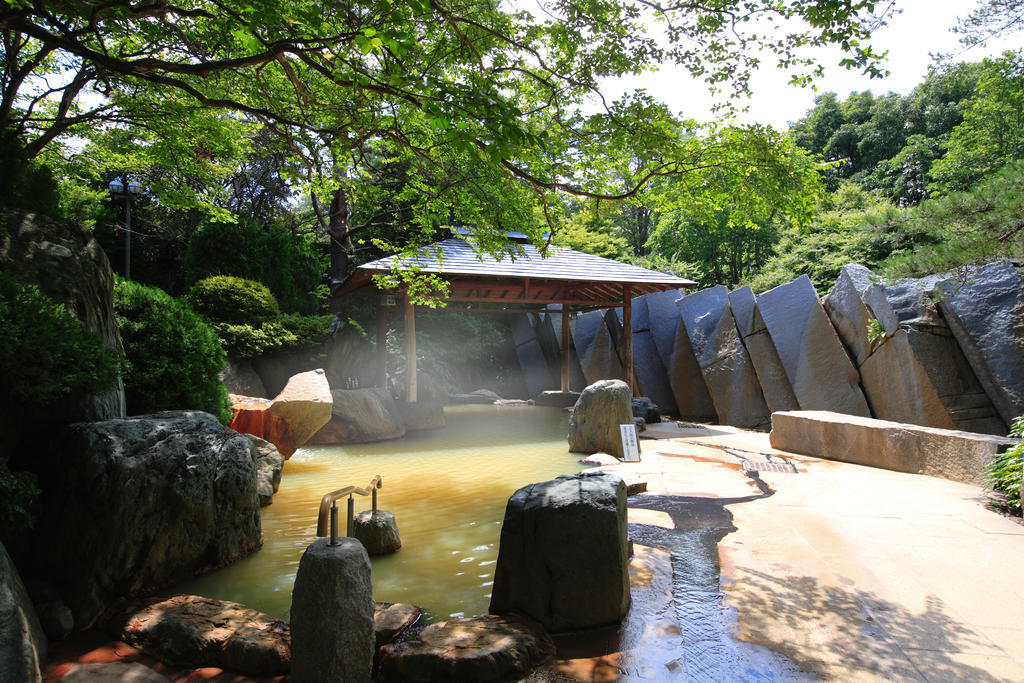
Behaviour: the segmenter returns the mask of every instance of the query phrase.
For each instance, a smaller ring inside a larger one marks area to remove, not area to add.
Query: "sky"
[[[1022,33],[1005,40],[966,50],[959,43],[959,36],[950,31],[959,16],[968,13],[976,4],[971,0],[897,0],[896,5],[903,12],[889,19],[889,24],[873,33],[872,44],[877,52],[889,51],[884,66],[891,74],[884,79],[873,79],[835,65],[841,57],[838,49],[813,52],[826,66],[825,76],[815,81],[818,91],[789,85],[786,73],[764,68],[752,78],[753,95],[749,103],[749,112],[741,116],[743,121],[769,124],[784,130],[788,123],[800,119],[814,104],[814,97],[821,92],[834,91],[844,98],[852,91],[872,90],[876,95],[892,91],[905,95],[922,81],[932,60],[930,53],[953,53],[956,61],[979,61],[987,56],[1022,46]],[[667,104],[673,111],[697,120],[712,120],[712,101],[703,83],[693,82],[673,71],[666,69],[638,77],[602,83],[602,89],[611,100],[631,88],[644,88],[656,98]]]

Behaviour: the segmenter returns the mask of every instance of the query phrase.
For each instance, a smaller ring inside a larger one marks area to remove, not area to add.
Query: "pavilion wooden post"
[[[405,301],[405,330],[406,338],[405,342],[406,362],[406,381],[407,387],[406,400],[411,403],[417,402],[417,371],[415,325],[415,308],[410,297],[406,294]]]
[[[562,304],[561,315],[561,392],[568,392],[570,389],[569,372],[569,312],[567,304]]]
[[[377,382],[377,386],[387,389],[387,310],[383,303],[379,298],[377,313],[377,336],[376,353],[379,366],[379,373]]]
[[[631,320],[632,314],[631,310],[632,288],[630,284],[624,284],[622,288],[623,304],[623,361],[624,380],[629,387],[631,392],[635,391],[634,384],[634,373]]]

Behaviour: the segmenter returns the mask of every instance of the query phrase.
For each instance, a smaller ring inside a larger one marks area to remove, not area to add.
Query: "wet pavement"
[[[627,638],[627,627],[602,644],[608,654],[585,659],[581,651],[561,650],[563,677],[542,680],[691,680],[696,681],[833,680],[1024,681],[1024,525],[985,508],[985,493],[978,487],[921,475],[906,474],[784,453],[771,449],[766,434],[721,427],[680,429],[674,422],[648,429],[658,440],[642,440],[642,462],[611,467],[648,482],[648,493],[630,498],[630,540],[661,549],[670,557],[670,582],[661,612],[641,603],[629,619],[642,623],[645,609],[661,626],[662,638]]]

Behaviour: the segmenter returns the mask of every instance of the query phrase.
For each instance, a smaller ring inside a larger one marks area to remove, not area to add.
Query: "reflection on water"
[[[379,508],[394,512],[404,546],[397,553],[371,559],[375,600],[416,603],[438,618],[487,613],[501,522],[508,497],[522,485],[581,470],[577,456],[567,453],[567,414],[559,409],[530,407],[457,406],[446,408],[447,428],[414,433],[400,440],[349,446],[328,446],[300,449],[285,465],[281,486],[271,506],[262,509],[263,549],[233,566],[176,587],[172,590],[239,602],[287,620],[295,572],[303,550],[314,540],[319,499],[327,492],[349,484],[365,486],[376,473],[382,475],[383,487],[379,492]],[[369,497],[356,496],[356,512],[370,507]],[[343,532],[345,500],[339,500],[340,523]]]

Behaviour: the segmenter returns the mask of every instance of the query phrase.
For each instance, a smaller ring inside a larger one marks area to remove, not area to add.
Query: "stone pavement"
[[[637,508],[645,496],[661,494],[721,499],[736,529],[720,540],[721,585],[735,640],[786,656],[801,672],[784,678],[816,678],[830,680],[1024,681],[1024,525],[984,508],[985,492],[978,487],[927,476],[900,473],[771,450],[767,434],[714,426],[685,429],[672,422],[649,426],[642,444],[642,462],[612,466],[648,481],[647,494],[631,499],[630,525],[672,525],[666,514]],[[753,478],[744,471],[744,463],[772,460],[771,470],[790,462],[798,472],[760,471]],[[670,669],[654,673],[622,678],[659,680],[679,678]]]

